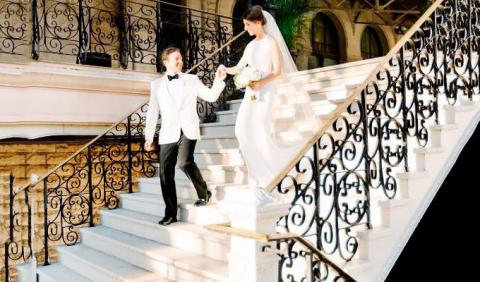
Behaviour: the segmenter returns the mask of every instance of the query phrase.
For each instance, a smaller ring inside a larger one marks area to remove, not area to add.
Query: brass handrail
[[[40,177],[35,182],[31,182],[19,188],[16,192],[17,193],[21,192],[29,187],[35,186],[42,181],[56,170],[61,167],[91,145],[110,131],[120,124],[131,115],[138,111],[148,102],[148,98],[142,105],[124,117],[118,122],[114,124],[102,133],[97,136],[66,159]],[[239,38],[247,32],[244,30],[238,34],[221,46],[211,54],[203,59],[198,63],[191,68],[186,71],[186,73],[189,73],[195,69],[206,61],[210,59],[223,49],[228,46]]]
[[[247,230],[238,228],[234,228],[227,224],[213,224],[204,226],[209,230],[220,233],[226,234],[252,239],[261,242],[266,243],[293,240],[299,243],[307,248],[323,262],[327,264],[338,272],[339,276],[340,275],[348,281],[357,281],[323,254],[321,250],[317,249],[314,245],[299,235],[292,233],[276,233],[270,234]]]
[[[265,189],[271,193],[275,188],[291,170],[307,153],[317,141],[326,131],[347,109],[361,93],[375,78],[378,72],[382,70],[384,65],[388,63],[397,53],[407,41],[409,41],[413,34],[419,30],[421,26],[433,13],[440,5],[444,0],[436,0],[397,43],[381,61],[373,71],[371,71],[368,77],[352,91],[352,94],[347,97],[345,102],[338,106],[334,113],[326,120],[319,131],[310,138],[299,152],[276,176]]]

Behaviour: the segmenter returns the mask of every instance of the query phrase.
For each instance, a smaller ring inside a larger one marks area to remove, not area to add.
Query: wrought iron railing
[[[296,274],[302,273],[306,276],[301,280],[294,280],[295,273],[289,273],[279,272],[279,281],[303,281],[307,282],[320,281],[334,281],[355,282],[356,280],[343,270],[312,244],[307,240],[296,234],[291,233],[277,234],[268,234],[230,227],[229,225],[215,224],[205,226],[212,231],[251,239],[265,243],[275,243],[275,247],[270,244],[262,247],[262,252],[273,252],[279,255],[280,261],[280,265],[292,266],[294,263],[294,258],[301,257],[307,262],[302,265],[303,269],[297,267],[295,270]],[[285,270],[281,266],[280,271]],[[288,279],[281,279],[285,277]]]
[[[185,69],[188,69],[204,59],[234,37],[233,25],[238,24],[241,20],[156,0],[31,0],[9,0],[0,2],[0,55],[23,56],[30,54],[34,60],[118,67],[126,69],[159,72],[163,70],[162,61],[160,57],[162,50],[172,45],[180,48],[183,52]],[[232,65],[238,61],[243,48],[233,48],[227,47],[194,70],[204,84],[211,85],[215,76],[212,68],[221,64]],[[242,94],[236,93],[232,82],[228,80],[225,92],[216,103],[199,101],[197,109],[200,116],[206,122],[215,120],[215,109],[226,109],[227,97]],[[248,37],[236,41],[237,47],[245,46]]]
[[[5,281],[10,281],[9,270],[11,265],[27,261],[35,251],[39,252],[36,257],[40,263],[49,264],[56,254],[50,254],[52,246],[62,244],[73,245],[79,242],[79,228],[87,226],[94,226],[98,221],[100,208],[114,209],[118,207],[120,194],[134,191],[135,177],[144,176],[150,177],[155,175],[155,168],[154,163],[159,160],[156,151],[148,152],[143,149],[146,114],[148,106],[144,105],[138,110],[113,126],[106,132],[93,140],[38,180],[17,189],[13,189],[13,177],[10,185],[9,198],[10,236],[5,245]],[[36,234],[32,234],[32,216],[42,219],[39,228],[34,229]],[[43,237],[41,246],[38,250],[32,250],[32,236],[36,241]],[[32,214],[30,201],[39,202],[38,209]],[[25,241],[25,234],[28,234],[28,241]],[[24,213],[27,206],[29,213]]]
[[[5,281],[10,281],[11,269],[9,266],[10,261],[19,261],[24,262],[32,257],[32,243],[33,235],[31,231],[32,221],[32,208],[31,204],[34,200],[28,188],[19,193],[14,192],[14,179],[13,175],[10,175],[8,190],[8,222],[4,222],[4,223],[8,229],[7,239],[3,242],[3,254],[4,264],[2,267],[2,276],[4,275]]]
[[[11,0],[5,0],[0,2],[0,54],[8,54],[17,56],[28,55],[27,51],[31,41],[28,34],[30,29],[28,25],[28,20],[30,17],[30,10],[27,4],[27,1]]]
[[[354,258],[358,250],[358,240],[354,231],[372,228],[370,212],[372,197],[390,199],[396,197],[398,182],[395,173],[409,171],[409,159],[415,146],[426,147],[429,143],[429,126],[439,124],[439,109],[445,105],[455,105],[464,100],[469,101],[480,92],[479,48],[480,44],[480,0],[447,0],[435,2],[389,53],[369,77],[348,96],[346,100],[325,123],[321,130],[307,142],[304,148],[267,188],[291,200],[292,206],[288,214],[279,220],[278,226],[283,232],[300,234],[329,256],[349,261]],[[291,263],[280,265],[281,273],[288,273],[295,261],[304,259],[298,256],[289,258]],[[286,281],[302,281],[301,273],[290,277],[281,277]]]

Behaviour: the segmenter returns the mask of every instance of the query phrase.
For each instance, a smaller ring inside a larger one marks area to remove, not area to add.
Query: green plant
[[[302,43],[298,41],[301,31],[306,28],[306,22],[302,15],[312,9],[308,3],[312,1],[304,0],[266,0],[267,4],[273,8],[278,26],[284,37],[288,47],[292,49]]]

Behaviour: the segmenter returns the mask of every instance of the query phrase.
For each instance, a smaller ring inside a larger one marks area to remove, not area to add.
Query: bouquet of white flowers
[[[241,70],[240,73],[234,76],[234,82],[237,89],[239,89],[247,87],[251,82],[258,81],[261,79],[261,72],[253,67],[247,66]],[[257,98],[255,94],[256,91],[249,91],[251,100],[256,100]]]

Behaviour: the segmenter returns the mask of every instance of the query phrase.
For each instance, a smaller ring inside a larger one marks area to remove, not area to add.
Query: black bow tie
[[[179,77],[178,72],[177,74],[170,76],[172,75],[167,75],[168,80],[170,81],[174,79],[178,79]]]

